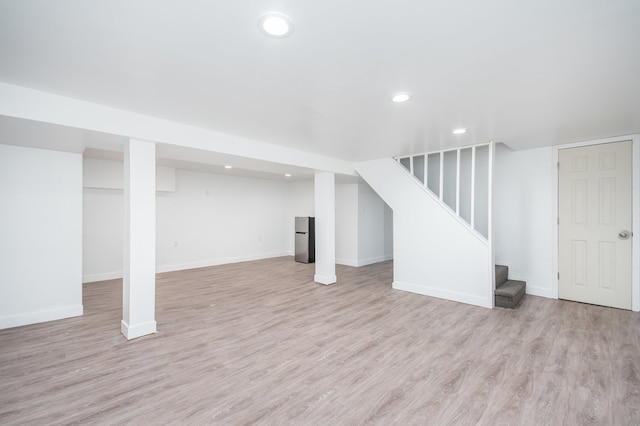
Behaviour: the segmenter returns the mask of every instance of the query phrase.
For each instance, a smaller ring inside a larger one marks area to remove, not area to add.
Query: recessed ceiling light
[[[466,133],[466,129],[462,128],[459,128],[454,130],[453,129],[452,133],[458,135]]]
[[[392,102],[399,103],[405,102],[409,100],[410,99],[410,95],[406,93],[398,93],[394,95],[391,97]]]
[[[293,26],[290,20],[286,15],[276,12],[266,12],[260,18],[258,24],[260,30],[267,36],[275,38],[283,38],[289,36],[293,31]]]
[[[225,165],[224,168],[227,169],[232,169],[232,166],[230,165]]]
[[[287,177],[291,177],[292,175],[288,173],[287,173],[283,176]]]

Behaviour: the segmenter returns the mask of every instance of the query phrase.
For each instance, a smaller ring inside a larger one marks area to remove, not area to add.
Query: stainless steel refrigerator
[[[295,217],[295,261],[303,263],[315,263],[315,217]]]

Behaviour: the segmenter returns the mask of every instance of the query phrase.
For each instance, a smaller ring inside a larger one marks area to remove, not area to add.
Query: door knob
[[[622,240],[628,239],[631,233],[629,232],[631,231],[623,230],[618,234],[618,238]]]

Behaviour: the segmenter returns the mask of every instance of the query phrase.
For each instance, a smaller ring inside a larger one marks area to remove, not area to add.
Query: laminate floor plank
[[[358,268],[337,266],[338,283],[327,287],[313,283],[314,266],[297,263],[288,257],[158,274],[156,282],[158,333],[128,341],[121,335],[122,289],[121,279],[83,285],[84,316],[0,331],[0,425],[47,424],[263,424],[544,425],[572,424],[640,425],[640,315],[628,311],[527,296],[517,309],[485,309],[391,289],[392,261]]]

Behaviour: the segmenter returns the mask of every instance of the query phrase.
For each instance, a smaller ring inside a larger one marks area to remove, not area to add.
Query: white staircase
[[[491,230],[491,176],[493,152],[493,144],[486,144],[450,151],[417,155],[395,159],[390,158],[358,163],[355,169],[394,211],[394,277],[393,288],[485,307],[494,307],[494,272]]]

